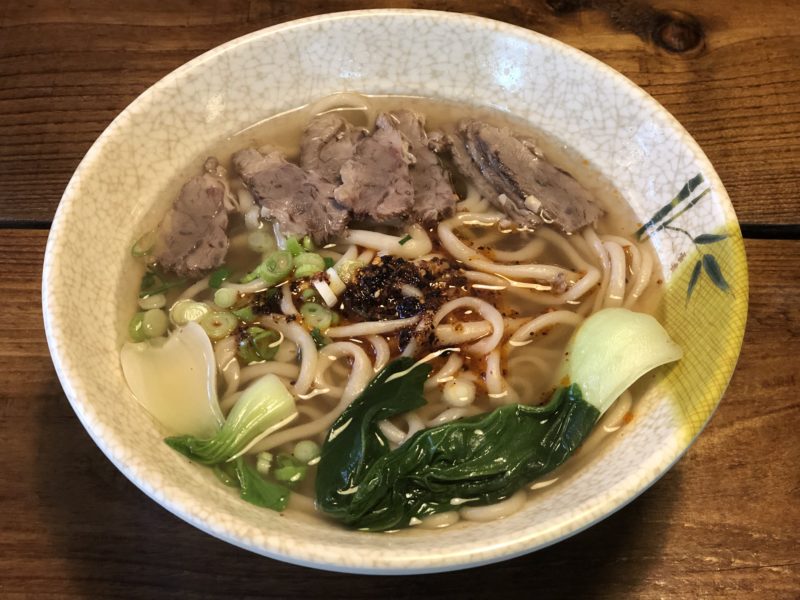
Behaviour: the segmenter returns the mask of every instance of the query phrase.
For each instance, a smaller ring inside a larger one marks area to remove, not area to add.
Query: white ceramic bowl
[[[647,488],[677,460],[713,413],[732,372],[743,334],[748,290],[744,254],[736,218],[722,184],[696,143],[660,105],[624,77],[583,53],[531,31],[480,18],[438,12],[381,10],[328,15],[287,23],[242,37],[204,54],[156,83],[120,114],[90,149],[67,187],[52,226],[44,264],[43,303],[47,339],[60,380],[77,415],[99,447],[124,474],[154,500],[189,523],[217,537],[266,556],[308,566],[352,572],[413,573],[449,570],[501,560],[552,544],[611,514]],[[269,116],[344,89],[376,94],[420,95],[496,107],[527,119],[579,152],[616,185],[644,223],[698,173],[704,182],[669,213],[689,236],[665,229],[653,237],[668,287],[660,312],[662,321],[687,354],[678,366],[652,384],[636,408],[636,419],[619,437],[574,476],[547,489],[512,517],[488,524],[470,524],[440,531],[409,530],[389,535],[359,533],[330,525],[290,519],[247,504],[213,478],[208,470],[192,465],[162,443],[163,432],[127,392],[117,355],[125,336],[125,324],[134,307],[136,277],[125,277],[133,264],[128,251],[136,235],[155,222],[171,200],[159,193],[219,140]],[[718,270],[701,267],[690,300],[685,291],[703,254],[714,256]],[[707,245],[691,241],[702,233],[726,237]],[[700,202],[691,199],[707,190]]]

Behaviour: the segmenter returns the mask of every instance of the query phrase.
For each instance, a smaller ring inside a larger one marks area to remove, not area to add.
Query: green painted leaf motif
[[[702,260],[704,270],[709,276],[716,287],[723,291],[729,291],[729,286],[722,273],[719,263],[713,255],[709,254],[704,254]]]
[[[645,232],[665,218],[670,212],[690,196],[690,195],[704,180],[702,174],[698,174],[690,179],[670,202],[663,206],[653,214],[652,218],[639,229],[636,233],[637,238],[641,239]]]
[[[694,242],[701,245],[710,244],[726,239],[728,237],[727,234],[702,234],[694,238]]]
[[[689,300],[699,279],[701,273],[702,263],[698,260],[694,267],[688,284],[686,302],[688,303]]]

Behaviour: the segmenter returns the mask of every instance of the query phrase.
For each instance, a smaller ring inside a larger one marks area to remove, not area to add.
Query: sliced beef
[[[316,172],[325,180],[331,183],[339,183],[341,166],[353,156],[357,143],[366,136],[366,130],[356,127],[340,116],[334,113],[329,113],[313,118],[304,130],[300,152],[300,164],[303,169]]]
[[[411,218],[427,226],[432,226],[440,220],[453,215],[457,198],[452,186],[449,175],[442,166],[437,155],[430,149],[428,135],[424,128],[424,116],[408,110],[400,110],[391,114],[397,128],[409,144],[409,150],[415,160],[409,168],[414,194],[414,201],[411,211]],[[434,145],[438,146],[439,135],[434,137]]]
[[[229,242],[226,232],[228,216],[224,206],[225,187],[221,180],[208,174],[202,174],[194,177],[184,184],[172,207],[158,228],[155,255],[157,263],[164,269],[175,273],[183,277],[195,277],[222,264],[228,249]]]
[[[351,210],[355,219],[368,219],[378,222],[383,222],[406,216],[413,205],[414,191],[409,172],[409,164],[413,159],[394,121],[383,113],[377,118],[375,131],[358,143],[353,157],[343,165],[340,172],[342,183],[335,191],[335,198],[342,205]]]
[[[344,231],[349,219],[348,211],[338,205],[333,198],[334,185],[326,181],[315,172],[307,172],[297,165],[289,162],[277,151],[271,151],[264,155],[255,149],[249,148],[237,152],[233,157],[233,165],[262,209],[262,215],[276,221],[285,235],[303,236],[309,235],[316,244],[324,244]]]
[[[466,151],[485,182],[490,185],[494,193],[488,199],[521,226],[535,226],[542,222],[555,223],[567,232],[573,232],[596,220],[603,212],[594,202],[590,193],[568,173],[554,166],[537,153],[529,141],[517,138],[508,130],[495,127],[479,121],[467,120],[459,124],[460,137]],[[452,152],[456,163],[461,168],[463,161],[456,158],[456,143]],[[465,169],[464,174],[473,179],[475,173]]]

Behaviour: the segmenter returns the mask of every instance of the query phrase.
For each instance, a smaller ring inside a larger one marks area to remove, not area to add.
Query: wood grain
[[[24,2],[4,2],[0,7],[0,223],[49,223],[69,177],[96,137],[127,104],[154,82],[188,60],[229,39],[286,20],[326,12],[374,7],[428,8],[472,13],[521,25],[565,41],[599,58],[640,84],[678,118],[706,151],[727,186],[741,220],[750,223],[796,223],[800,217],[800,36],[800,13],[794,0],[754,3],[747,0],[658,0],[653,6],[683,10],[697,16],[706,33],[705,50],[694,56],[669,54],[629,32],[619,30],[604,10],[584,10],[558,16],[541,0],[449,0],[382,2],[363,0],[304,0],[296,2],[190,0],[129,0],[123,3],[112,0],[31,0]],[[596,7],[609,3],[593,0]]]
[[[731,385],[709,427],[674,469],[632,504],[587,531],[543,551],[500,564],[464,572],[409,578],[361,577],[311,571],[252,555],[208,536],[178,520],[143,495],[118,472],[90,440],[64,398],[47,353],[40,312],[40,271],[47,231],[6,230],[0,238],[0,287],[4,292],[7,330],[13,334],[0,337],[0,439],[4,442],[0,460],[0,595],[4,598],[87,598],[226,597],[319,598],[432,597],[451,598],[536,596],[546,598],[794,598],[800,586],[800,504],[800,444],[800,404],[796,396],[800,348],[800,241],[748,241],[751,280],[751,309],[742,355]]]

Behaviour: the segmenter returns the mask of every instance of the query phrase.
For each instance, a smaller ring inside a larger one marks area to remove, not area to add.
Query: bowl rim
[[[505,544],[494,544],[491,556],[471,561],[467,552],[457,550],[444,555],[437,553],[439,560],[435,566],[427,567],[418,563],[409,565],[407,560],[376,560],[368,567],[354,566],[340,562],[323,562],[299,552],[289,553],[250,544],[221,528],[216,528],[190,515],[178,500],[159,496],[135,466],[124,464],[116,454],[112,444],[83,408],[87,400],[80,397],[72,381],[81,377],[78,368],[59,353],[56,341],[60,332],[59,324],[51,305],[54,301],[47,283],[58,260],[53,260],[55,239],[67,220],[67,207],[79,197],[75,192],[76,180],[98,159],[119,125],[137,105],[144,104],[168,82],[239,45],[276,34],[327,22],[379,18],[433,18],[460,26],[470,22],[479,27],[491,26],[499,36],[511,34],[529,39],[532,43],[554,48],[571,60],[578,60],[636,94],[641,102],[658,112],[660,117],[681,134],[683,143],[689,146],[717,194],[733,218],[730,225],[739,230],[739,223],[729,197],[716,171],[699,145],[672,114],[642,88],[613,68],[583,51],[558,40],[524,27],[484,17],[454,12],[420,9],[401,9],[381,8],[327,13],[284,22],[251,32],[210,49],[173,70],[149,86],[121,111],[96,139],[80,162],[66,187],[52,221],[45,250],[42,280],[42,307],[47,345],[58,377],[66,396],[82,425],[94,442],[119,471],[150,498],[177,517],[210,535],[246,550],[291,564],[332,571],[362,574],[420,574],[460,570],[511,559],[549,546],[579,533],[612,515],[641,495],[673,467],[695,442],[715,413],[733,374],[740,353],[745,327],[743,323],[736,351],[736,359],[730,365],[716,403],[700,428],[664,468],[640,479],[634,492],[622,498],[613,497],[604,502],[610,507],[594,519],[548,540],[515,550],[508,550]],[[747,286],[747,273],[745,268],[745,290]]]

